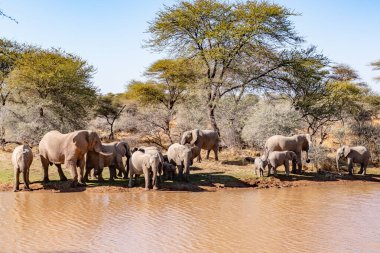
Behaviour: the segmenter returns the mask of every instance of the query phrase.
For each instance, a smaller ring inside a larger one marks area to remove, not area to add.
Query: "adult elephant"
[[[339,159],[343,157],[347,159],[347,162],[349,175],[353,175],[353,163],[359,163],[361,167],[359,172],[357,173],[360,174],[365,175],[366,173],[366,169],[368,165],[370,158],[370,153],[365,146],[358,146],[350,147],[345,145],[345,146],[340,147],[337,151],[336,155],[336,159],[337,169],[339,173]]]
[[[298,173],[302,173],[302,151],[306,151],[306,162],[308,163],[310,162],[309,155],[309,150],[311,146],[311,139],[309,134],[300,134],[298,135],[294,135],[290,137],[283,136],[279,135],[275,135],[269,138],[266,142],[264,148],[264,152],[265,160],[267,160],[270,152],[275,151],[292,151],[296,153],[297,159],[292,161],[292,173],[297,173],[297,164],[298,166]]]
[[[67,179],[62,171],[61,164],[65,164],[66,168],[70,169],[73,180],[70,186],[75,187],[78,183],[85,185],[83,178],[83,174],[85,165],[85,161],[84,157],[87,152],[92,151],[99,153],[105,156],[109,156],[113,154],[102,152],[101,147],[102,147],[100,139],[96,132],[87,130],[79,130],[81,131],[76,131],[65,134],[63,134],[58,131],[50,131],[44,135],[39,144],[39,152],[44,174],[43,182],[49,182],[48,171],[48,166],[54,164],[57,166],[59,175],[61,181],[66,181]],[[79,176],[79,181],[78,178],[77,167],[80,167]]]
[[[173,143],[168,149],[167,155],[169,163],[173,165],[177,166],[179,176],[180,180],[184,180],[187,181],[189,180],[190,168],[193,159],[193,155],[190,147],[177,143]],[[185,175],[183,178],[183,174]]]
[[[207,154],[206,158],[209,159],[209,155],[211,150],[213,150],[215,155],[215,160],[218,161],[219,138],[219,136],[217,132],[212,130],[203,130],[195,129],[193,130],[184,132],[182,136],[180,144],[185,145],[186,143],[191,144],[193,144],[201,149],[207,150]],[[202,161],[201,160],[201,156],[200,151],[198,157],[198,162]]]

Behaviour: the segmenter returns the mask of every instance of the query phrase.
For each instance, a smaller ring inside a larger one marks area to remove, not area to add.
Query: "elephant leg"
[[[131,187],[133,186],[133,182],[132,182],[134,174],[133,174],[132,170],[130,170],[129,177],[129,182],[128,187],[132,188]]]
[[[209,159],[209,155],[211,150],[207,150],[206,159]]]
[[[103,171],[103,167],[98,166],[98,167],[94,169],[97,171],[97,176],[98,182],[103,182],[105,181],[102,175]]]
[[[199,152],[199,154],[197,158],[197,162],[199,162],[200,163],[202,159],[201,156],[201,152]]]
[[[297,171],[300,175],[302,171],[302,157],[301,152],[296,152],[297,160],[297,161],[292,160],[292,172],[293,174],[297,174]],[[297,169],[297,165],[298,167],[298,172]]]
[[[14,192],[20,191],[19,190],[19,176],[20,172],[19,169],[16,168],[14,171],[14,189],[13,187]]]
[[[267,176],[269,177],[271,175],[271,171],[272,167],[271,164],[268,164],[268,171]]]
[[[152,181],[153,190],[157,190],[158,188],[158,181],[157,170],[153,170]]]
[[[110,172],[109,181],[112,182],[113,182],[115,177],[116,177],[116,167],[112,165],[110,166],[109,167],[109,174]]]
[[[214,151],[215,159],[216,161],[220,160],[218,158],[218,147],[214,147],[213,151]]]
[[[178,170],[179,180],[182,181],[183,179],[183,166],[179,165],[178,167],[177,165]]]
[[[360,169],[358,173],[358,174],[362,174],[363,176],[363,173],[364,163],[361,163],[360,165]]]
[[[63,172],[61,165],[62,164],[56,164],[54,165],[58,168],[57,169],[60,179],[60,181],[67,181],[67,179]]]
[[[150,182],[150,173],[146,168],[144,171],[145,186],[145,190],[149,190]]]
[[[91,173],[92,168],[90,168],[90,167],[86,165],[85,169],[84,180],[86,182],[90,181],[89,180],[89,176]]]
[[[30,175],[29,177],[30,173],[30,168],[28,168],[27,171],[27,176],[28,186],[30,183]]]
[[[126,172],[125,167],[122,160],[122,157],[119,157],[121,158],[117,160],[118,176],[118,177],[126,179],[128,178],[127,174],[127,170]]]
[[[353,164],[351,159],[349,158],[347,162],[348,164],[348,171],[349,175],[352,175],[353,173]]]
[[[24,190],[28,191],[30,190],[29,186],[28,177],[27,175],[28,171],[29,170],[25,169],[22,171],[23,176],[24,186]]]
[[[289,161],[286,161],[284,164],[285,168],[285,172],[286,176],[289,176]]]
[[[77,163],[76,161],[66,161],[65,165],[67,169],[68,168],[69,168],[71,173],[72,179],[71,187],[76,187],[78,183],[78,176],[76,167]]]
[[[42,156],[40,156],[40,160],[43,168],[43,174],[44,174],[43,178],[43,182],[46,183],[50,181],[49,178],[48,174],[49,162],[47,159]]]
[[[362,175],[366,175],[366,171],[367,165],[365,164],[363,164],[363,168]]]
[[[128,156],[127,159],[125,167],[125,177],[123,178],[128,179],[130,167],[129,161],[130,159]]]
[[[79,169],[79,183],[83,185],[84,187],[86,184],[84,180],[84,173],[85,161],[86,160],[82,159],[78,161]]]
[[[297,172],[297,162],[293,161],[292,162],[292,168],[291,173],[296,174]]]
[[[277,176],[277,166],[274,166],[273,168],[273,172],[274,176]]]

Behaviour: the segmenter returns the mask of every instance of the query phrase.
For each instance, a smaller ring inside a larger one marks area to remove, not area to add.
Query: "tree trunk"
[[[220,131],[217,124],[215,117],[215,106],[213,106],[213,105],[209,103],[208,108],[208,115],[210,122],[211,126],[213,129],[213,130],[217,132],[219,137],[220,137]]]
[[[114,140],[114,136],[113,127],[114,122],[113,121],[110,125],[110,129],[109,140]]]

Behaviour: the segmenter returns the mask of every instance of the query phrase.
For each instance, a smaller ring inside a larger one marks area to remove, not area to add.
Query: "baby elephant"
[[[255,169],[255,174],[259,176],[260,177],[262,177],[266,166],[267,166],[267,161],[265,161],[265,157],[263,155],[262,157],[258,157],[254,159]]]
[[[297,157],[294,151],[271,151],[269,155],[267,160],[268,164],[268,176],[270,176],[272,167],[274,170],[274,174],[276,177],[277,173],[277,167],[282,165],[286,166],[285,167],[286,176],[289,176],[289,160],[291,160],[295,162],[297,162]]]
[[[175,176],[176,169],[175,165],[171,164],[167,162],[164,162],[163,165],[163,175],[166,180],[174,180],[174,176]]]
[[[32,163],[33,159],[33,155],[32,151],[28,145],[20,145],[15,148],[12,155],[12,162],[14,169],[14,175],[15,179],[14,190],[15,192],[19,191],[19,176],[21,172],[23,176],[24,186],[24,190],[26,191],[30,191],[29,184],[29,169]]]

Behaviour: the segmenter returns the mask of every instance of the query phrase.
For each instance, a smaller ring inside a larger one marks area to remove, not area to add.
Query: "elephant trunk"
[[[306,163],[310,163],[309,155],[309,151],[306,151]]]
[[[181,145],[185,145],[186,143],[186,139],[187,138],[183,137],[180,142]]]
[[[337,155],[336,158],[336,163],[338,174],[339,172],[339,155]]]
[[[94,149],[94,151],[105,157],[110,157],[114,154],[113,153],[109,153],[103,152],[101,151],[101,147],[99,146],[95,146]]]

